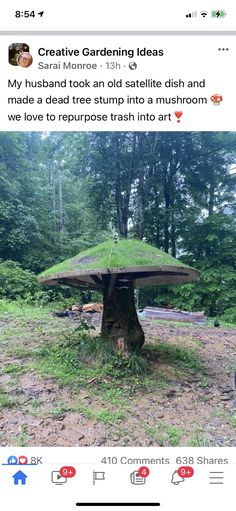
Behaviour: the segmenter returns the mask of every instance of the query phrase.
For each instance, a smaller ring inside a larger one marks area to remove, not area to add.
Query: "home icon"
[[[26,478],[29,477],[25,474],[24,474],[20,469],[17,473],[12,476],[14,480],[14,485],[18,485],[20,483],[23,485],[27,484],[26,483]]]

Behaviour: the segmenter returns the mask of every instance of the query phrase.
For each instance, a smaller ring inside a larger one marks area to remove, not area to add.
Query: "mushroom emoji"
[[[223,99],[222,95],[218,94],[215,94],[210,97],[212,98],[210,98],[213,103],[214,104],[212,105],[219,106],[221,102]]]

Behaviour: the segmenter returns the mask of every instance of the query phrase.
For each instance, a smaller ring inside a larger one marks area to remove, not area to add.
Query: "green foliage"
[[[0,387],[0,411],[5,408],[10,409],[14,407],[15,405],[15,400],[13,397],[9,397]]]
[[[180,348],[174,344],[170,344],[162,342],[160,342],[156,345],[147,345],[146,348],[148,358],[152,360],[156,360],[161,356],[170,362],[174,364],[183,369],[193,371],[203,371],[203,365],[196,351],[196,350],[188,348]]]
[[[169,306],[179,308],[183,310],[196,311],[204,310],[208,316],[222,316],[225,310],[236,303],[236,296],[235,292],[236,286],[236,271],[224,266],[208,268],[205,263],[197,265],[200,270],[201,277],[198,282],[191,284],[186,284],[180,287],[174,286],[165,290],[165,294],[161,291],[155,299],[155,304],[161,306],[167,302]]]
[[[236,305],[235,307],[231,307],[225,310],[223,315],[221,319],[227,323],[232,323],[236,325]]]
[[[141,354],[130,354],[128,357],[121,352],[117,351],[111,343],[99,336],[94,337],[89,334],[85,324],[75,329],[74,333],[69,336],[65,336],[65,339],[60,343],[66,351],[65,357],[73,366],[78,363],[80,365],[81,363],[100,364],[103,368],[106,364],[106,373],[114,377],[129,374],[136,374],[138,375],[150,373],[150,369],[147,361]]]
[[[223,132],[59,132],[46,133],[0,132],[0,259],[18,262],[22,269],[38,274],[56,263],[72,258],[74,254],[87,252],[92,247],[113,237],[114,232],[118,232],[120,238],[137,238],[165,252],[166,262],[169,256],[181,256],[183,262],[200,270],[202,279],[197,284],[173,288],[140,290],[140,306],[157,304],[177,307],[186,310],[203,310],[212,317],[222,315],[229,309],[235,307],[235,292],[236,246],[235,225],[236,217],[235,186],[236,134]],[[106,252],[93,255],[99,265],[156,264],[157,260],[154,253],[138,252],[130,245],[121,255],[113,252],[109,264]],[[42,304],[59,298],[59,292],[64,299],[76,296],[67,291],[31,289],[34,285],[30,276],[28,297],[26,284],[16,284],[16,288],[22,288],[22,297],[17,290],[17,297],[30,301],[33,295],[36,303]],[[0,297],[14,295],[11,288],[6,291],[0,291]]]
[[[42,306],[52,302],[53,301],[62,302],[71,296],[73,297],[72,303],[80,301],[80,295],[76,291],[58,288],[44,290],[37,282],[36,276],[33,272],[23,269],[17,262],[8,260],[6,261],[0,261],[0,299],[9,300],[20,300],[30,304],[34,304]]]
[[[19,298],[25,300],[29,299],[29,296],[34,296],[36,293],[41,291],[34,274],[27,270],[22,269],[18,263],[11,261],[0,262],[0,298],[4,298],[14,300]]]
[[[171,308],[175,308],[188,311],[204,311],[206,315],[213,317],[216,316],[222,316],[223,321],[235,323],[235,321],[236,295],[235,291],[236,287],[236,271],[232,268],[226,266],[214,264],[211,268],[211,260],[205,261],[194,264],[200,272],[200,277],[199,281],[189,284],[185,284],[181,286],[175,286],[148,288],[140,289],[139,298],[139,308],[143,308],[147,305]]]

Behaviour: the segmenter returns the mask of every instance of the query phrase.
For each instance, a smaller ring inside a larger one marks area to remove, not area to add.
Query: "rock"
[[[226,388],[222,390],[221,391],[222,394],[225,394],[233,392],[233,389],[228,387],[229,388]]]
[[[167,398],[170,398],[175,397],[176,391],[173,389],[171,389],[166,395]]]
[[[99,438],[96,442],[96,446],[101,446],[107,443],[105,442],[107,441],[106,438]]]

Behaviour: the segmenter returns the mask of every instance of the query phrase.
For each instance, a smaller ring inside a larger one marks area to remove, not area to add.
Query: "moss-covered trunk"
[[[104,292],[103,303],[102,336],[112,342],[118,350],[128,353],[129,352],[139,351],[144,343],[144,333],[139,322],[135,306],[134,291],[133,282],[120,274],[120,276],[110,275],[104,275],[103,278]]]

